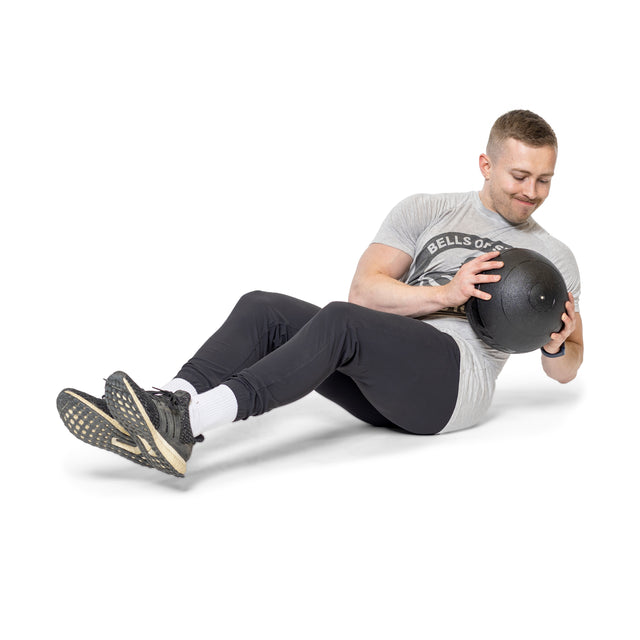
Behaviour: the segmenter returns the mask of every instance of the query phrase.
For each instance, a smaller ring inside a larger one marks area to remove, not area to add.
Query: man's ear
[[[492,162],[490,158],[486,153],[482,153],[479,157],[479,167],[482,174],[485,179],[489,179],[492,167]]]

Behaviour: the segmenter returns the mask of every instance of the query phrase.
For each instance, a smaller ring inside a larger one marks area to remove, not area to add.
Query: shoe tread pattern
[[[128,430],[150,465],[163,472],[182,478],[186,469],[186,462],[161,435],[155,427],[142,401],[135,397],[135,383],[122,372],[117,372],[108,377],[105,389],[105,398],[110,411]]]
[[[72,389],[65,389],[58,394],[57,403],[58,412],[67,429],[76,437],[87,444],[114,453],[143,466],[151,466],[134,440],[118,422],[104,410],[108,408],[97,399]]]

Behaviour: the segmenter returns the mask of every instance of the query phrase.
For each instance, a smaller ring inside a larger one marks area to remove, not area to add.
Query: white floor
[[[3,431],[2,624],[4,637],[124,638],[317,639],[638,639],[638,512],[639,465],[637,302],[637,149],[636,34],[625,4],[612,0],[604,12],[543,1],[533,7],[508,3],[325,2],[161,3],[138,0],[107,3],[17,2],[0,19],[1,138]],[[164,476],[83,444],[67,433],[54,410],[57,392],[68,385],[100,395],[104,376],[122,368],[144,387],[163,385],[221,321],[240,294],[257,288],[281,291],[321,304],[345,297],[356,262],[392,205],[412,193],[480,189],[477,161],[494,118],[511,108],[529,108],[549,119],[561,142],[552,194],[535,219],[570,245],[580,263],[587,355],[578,380],[564,387],[544,378],[536,354],[513,357],[500,378],[493,408],[485,424],[465,432],[431,438],[412,437],[364,426],[316,395],[260,418],[220,429],[196,449],[185,480]]]
[[[222,428],[197,447],[184,480],[148,470],[76,441],[56,419],[52,394],[48,406],[39,408],[38,439],[10,443],[18,451],[5,500],[5,580],[10,576],[10,617],[21,620],[22,637],[33,637],[52,628],[64,629],[67,637],[201,636],[207,634],[228,638],[424,637],[431,634],[449,638],[631,637],[636,626],[634,580],[638,568],[636,504],[638,427],[631,416],[605,410],[606,401],[586,379],[566,387],[521,373],[533,356],[507,363],[511,374],[499,387],[492,412],[482,427],[433,438],[412,437],[362,425],[316,394],[266,416]]]

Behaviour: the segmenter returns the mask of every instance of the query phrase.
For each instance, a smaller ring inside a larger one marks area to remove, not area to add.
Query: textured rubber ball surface
[[[482,340],[491,347],[507,353],[524,353],[538,349],[549,342],[551,333],[560,331],[563,325],[562,318],[568,298],[567,288],[562,276],[553,263],[539,253],[528,249],[514,248],[503,251],[497,259],[504,263],[503,268],[487,271],[483,273],[501,275],[501,281],[482,284],[476,287],[491,294],[492,298],[486,301],[473,297],[466,304],[467,317],[473,329]]]

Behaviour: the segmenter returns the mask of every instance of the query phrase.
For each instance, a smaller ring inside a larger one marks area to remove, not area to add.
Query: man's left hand
[[[566,311],[562,316],[562,320],[564,324],[562,329],[560,332],[551,334],[549,342],[543,346],[544,350],[551,355],[555,354],[559,352],[564,342],[566,341],[576,328],[576,316],[574,298],[571,292],[568,293],[569,300],[565,304]]]

